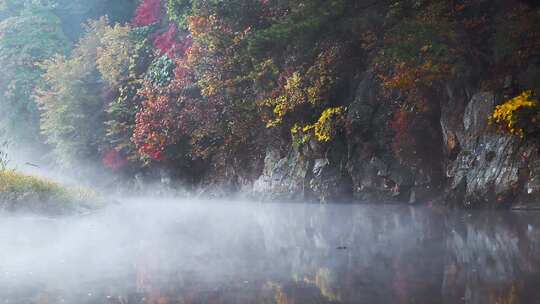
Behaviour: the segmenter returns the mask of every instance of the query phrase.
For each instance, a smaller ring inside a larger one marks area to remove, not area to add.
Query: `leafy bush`
[[[343,121],[344,107],[334,107],[332,108],[328,108],[323,111],[317,122],[311,125],[306,125],[302,127],[296,124],[291,128],[291,133],[294,144],[299,145],[306,143],[313,138],[320,142],[329,142],[333,140],[338,131],[339,127],[343,125]]]
[[[334,137],[336,133],[338,119],[342,116],[344,111],[343,107],[336,107],[334,108],[329,108],[325,109],[318,120],[314,126],[315,136],[319,141],[323,142],[327,142],[331,141]]]
[[[537,99],[534,98],[532,91],[524,91],[519,95],[497,106],[491,115],[490,120],[498,125],[499,129],[518,136],[523,139],[527,133],[531,133],[540,129],[540,106]]]

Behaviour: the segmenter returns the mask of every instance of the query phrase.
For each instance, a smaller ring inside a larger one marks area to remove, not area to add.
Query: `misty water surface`
[[[92,214],[58,219],[16,215],[0,215],[0,303],[538,303],[540,298],[540,221],[537,213],[485,212],[451,211],[422,207],[367,205],[263,204],[253,202],[146,200],[127,201]]]

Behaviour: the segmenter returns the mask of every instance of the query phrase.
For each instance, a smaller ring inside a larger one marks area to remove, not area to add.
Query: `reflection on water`
[[[159,304],[182,303],[451,303],[540,303],[540,213],[446,211],[427,207],[353,205],[278,204],[211,202],[139,202],[125,203],[88,216],[56,220],[31,217],[0,216],[0,303],[146,303]]]

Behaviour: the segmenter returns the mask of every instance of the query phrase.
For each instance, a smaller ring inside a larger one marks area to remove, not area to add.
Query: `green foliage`
[[[217,1],[193,1],[193,14],[188,18],[189,28],[194,44],[187,56],[195,70],[199,86],[204,97],[210,100],[218,100],[222,106],[218,113],[222,114],[218,120],[221,125],[219,138],[223,138],[229,152],[234,155],[243,154],[255,160],[268,143],[262,139],[265,131],[283,135],[282,141],[291,141],[290,129],[294,124],[303,125],[314,123],[326,107],[340,106],[339,89],[349,74],[337,76],[343,71],[346,47],[334,41],[351,30],[346,25],[356,13],[353,2],[344,0],[328,1],[256,1],[236,0],[227,2]],[[250,155],[246,155],[244,146],[252,147]],[[275,127],[268,131],[264,130],[264,126]]]
[[[53,145],[55,153],[64,166],[71,167],[77,159],[94,160],[100,155],[100,147],[103,143],[105,132],[103,123],[105,119],[103,110],[104,104],[102,97],[103,84],[100,80],[100,76],[97,66],[97,59],[98,49],[101,45],[101,39],[109,28],[106,17],[96,21],[90,22],[87,28],[87,32],[82,38],[70,57],[57,56],[45,62],[43,66],[46,71],[43,78],[44,84],[40,89],[38,99],[42,110],[41,123],[41,128],[49,144]]]
[[[376,64],[387,88],[413,91],[417,95],[416,89],[433,87],[450,76],[460,74],[465,63],[465,58],[459,48],[460,29],[456,19],[452,14],[452,5],[444,1],[406,1],[398,3],[390,8],[387,21],[392,24],[384,33],[384,42],[382,50],[377,53]],[[411,98],[421,99],[420,95]]]
[[[141,105],[144,100],[138,93],[142,88],[144,75],[148,74],[149,66],[154,58],[153,49],[148,37],[155,27],[137,27],[130,30],[129,35],[130,55],[127,70],[123,70],[119,78],[123,80],[116,83],[112,89],[115,91],[114,98],[108,104],[106,108],[107,116],[106,127],[107,125],[106,135],[107,145],[126,156],[131,160],[135,160],[139,158],[136,147],[131,140],[134,130],[136,121],[136,114],[141,110]]]
[[[360,136],[339,131],[349,123],[347,110],[360,74],[370,69],[381,79],[382,89],[378,97],[395,111],[388,132],[395,133],[392,148],[401,161],[416,166],[425,163],[421,158],[436,158],[441,149],[432,145],[440,136],[441,93],[456,79],[464,79],[473,86],[483,78],[496,82],[507,75],[514,76],[537,56],[539,49],[538,10],[523,4],[516,5],[506,13],[499,8],[511,5],[510,1],[484,1],[406,0],[402,1],[342,0],[228,0],[177,0],[147,1],[129,25],[110,25],[106,17],[91,23],[70,56],[51,56],[57,53],[66,54],[61,30],[78,21],[81,16],[95,15],[107,9],[107,1],[62,0],[21,2],[4,0],[0,26],[0,61],[6,72],[0,79],[1,105],[9,110],[8,118],[19,117],[25,110],[36,135],[38,110],[32,98],[35,85],[42,80],[38,94],[42,111],[41,130],[66,165],[76,158],[96,159],[104,152],[119,163],[127,163],[126,159],[144,159],[189,167],[202,160],[209,167],[222,172],[232,164],[250,164],[261,160],[270,138],[282,146],[290,143],[303,144],[316,139],[324,149],[339,136]],[[115,15],[118,21],[129,14],[119,9]],[[70,18],[64,9],[77,9],[76,17]],[[129,0],[121,0],[109,5],[119,8]],[[166,3],[167,17],[159,8]],[[35,68],[37,63],[46,59],[46,63]]]
[[[166,53],[164,55],[154,60],[149,67],[146,73],[146,79],[150,81],[154,84],[158,86],[165,86],[170,83],[173,77],[173,73],[175,66],[174,62]]]
[[[101,154],[110,149],[133,151],[133,146],[130,141],[135,123],[135,116],[142,100],[137,94],[140,88],[143,74],[146,70],[152,56],[150,45],[147,36],[151,28],[142,28],[132,31],[129,26],[109,25],[108,18],[104,17],[99,20],[90,22],[87,26],[87,31],[81,39],[69,58],[59,57],[46,61],[44,66],[47,72],[44,77],[45,84],[39,92],[39,98],[42,110],[42,129],[48,143],[52,144],[57,155],[64,165],[69,166],[77,159],[98,161]]]
[[[274,17],[268,26],[252,33],[247,39],[247,48],[251,56],[257,57],[264,53],[277,51],[276,55],[280,54],[284,50],[295,50],[304,52],[304,56],[314,55],[314,44],[318,41],[324,39],[326,34],[336,34],[338,23],[346,21],[345,14],[347,7],[347,0],[313,0],[304,2],[288,1],[284,1],[282,5],[270,8],[278,12],[285,12]]]
[[[168,0],[167,5],[167,12],[169,19],[176,22],[181,30],[188,30],[188,18],[192,13],[192,0]]]
[[[54,15],[49,12],[44,11],[35,14],[27,13],[15,17],[11,17],[0,22],[0,66],[2,66],[2,74],[0,78],[0,106],[5,114],[0,117],[0,125],[4,126],[7,132],[19,141],[39,142],[39,112],[32,93],[40,80],[43,70],[38,66],[39,62],[52,56],[57,53],[62,54],[66,53],[69,44],[60,27],[60,20]]]
[[[108,115],[106,125],[107,126],[106,135],[107,143],[118,151],[122,151],[132,159],[138,159],[137,150],[131,139],[134,131],[136,115],[140,109],[143,99],[138,93],[142,86],[140,82],[141,81],[133,80],[123,83],[118,89],[118,96],[108,104],[106,111]]]
[[[53,0],[0,0],[0,11],[6,14],[11,16],[25,14],[30,14],[35,13],[39,11],[50,11],[58,5],[57,1]]]

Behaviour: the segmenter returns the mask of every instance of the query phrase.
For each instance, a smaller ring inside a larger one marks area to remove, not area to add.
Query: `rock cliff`
[[[435,171],[404,165],[391,150],[393,131],[389,126],[393,108],[378,98],[378,84],[375,76],[370,71],[359,77],[355,92],[348,107],[348,118],[352,134],[346,134],[329,146],[306,149],[291,146],[286,155],[280,155],[278,148],[269,148],[266,154],[263,173],[254,184],[253,189],[257,196],[272,199],[314,199],[324,202],[340,200],[351,200],[377,202],[423,203],[436,200],[455,206],[472,207],[529,207],[540,199],[540,165],[539,142],[537,138],[521,139],[517,136],[496,132],[489,122],[489,116],[502,100],[496,93],[451,88],[442,93],[440,114],[442,159],[425,160],[431,162],[438,162],[444,171],[439,177]]]

